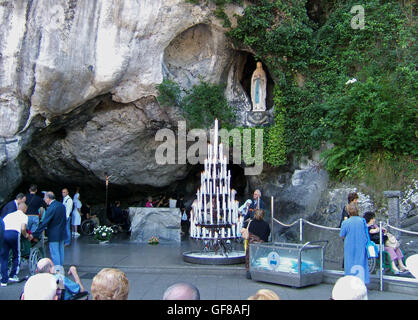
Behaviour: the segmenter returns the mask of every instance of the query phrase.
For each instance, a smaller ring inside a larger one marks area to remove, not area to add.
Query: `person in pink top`
[[[148,207],[153,207],[152,197],[150,195],[148,198],[148,201],[147,201],[145,206]]]

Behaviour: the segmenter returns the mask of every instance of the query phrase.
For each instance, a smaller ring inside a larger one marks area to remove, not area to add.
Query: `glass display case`
[[[302,287],[321,283],[323,278],[324,250],[328,242],[324,239],[319,241],[314,241],[303,244],[287,243],[252,243],[249,245],[250,251],[250,259],[249,270],[253,280],[286,285],[294,287]]]

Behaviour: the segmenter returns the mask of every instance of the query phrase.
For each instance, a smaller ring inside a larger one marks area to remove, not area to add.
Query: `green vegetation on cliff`
[[[354,0],[314,1],[326,11],[317,16],[308,9],[313,1],[299,0],[254,0],[245,8],[243,16],[237,17],[237,25],[226,33],[240,47],[248,47],[255,53],[255,57],[267,67],[274,81],[275,123],[269,128],[264,128],[265,162],[275,166],[283,165],[290,156],[308,155],[314,150],[318,150],[326,141],[334,146],[322,153],[327,169],[335,178],[356,179],[380,186],[385,176],[384,172],[397,174],[399,184],[402,179],[415,177],[418,152],[417,103],[418,82],[416,4],[412,1],[386,0],[371,0],[360,3],[364,10],[364,29],[352,28],[352,22],[358,12],[350,12],[359,2]],[[229,26],[223,8],[228,3],[242,3],[234,0],[216,1],[216,15],[225,20],[224,26]],[[204,1],[190,1],[202,5]]]
[[[384,1],[372,0],[364,3],[365,17],[365,29],[353,29],[350,24],[354,16],[350,11],[357,1],[336,1],[324,25],[318,25],[307,16],[306,1],[299,0],[279,1],[260,0],[247,7],[243,16],[238,18],[238,25],[227,34],[237,42],[254,50],[258,58],[266,64],[282,94],[281,107],[287,111],[284,123],[287,152],[297,155],[304,155],[320,147],[321,142],[331,142],[335,146],[323,153],[328,171],[335,176],[359,174],[370,154],[389,153],[391,158],[403,156],[413,158],[418,155],[416,109],[417,78],[416,59],[416,19],[411,8],[403,6],[397,1]]]

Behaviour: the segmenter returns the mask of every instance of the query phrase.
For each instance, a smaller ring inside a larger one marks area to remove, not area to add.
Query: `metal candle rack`
[[[201,185],[196,194],[197,198],[192,205],[190,233],[190,238],[202,241],[203,245],[203,251],[213,251],[217,254],[219,250],[221,254],[227,256],[232,250],[231,241],[240,238],[240,231],[242,227],[243,218],[238,215],[238,202],[235,198],[236,192],[230,185],[231,175],[230,170],[227,170],[227,159],[223,152],[223,145],[218,143],[218,120],[215,118],[214,135],[214,145],[208,144],[208,156],[204,163],[204,170],[201,174]]]

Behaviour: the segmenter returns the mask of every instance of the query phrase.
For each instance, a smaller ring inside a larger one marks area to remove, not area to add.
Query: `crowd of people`
[[[71,236],[76,237],[80,235],[78,231],[82,218],[93,219],[100,225],[98,217],[91,214],[90,206],[81,202],[80,190],[78,187],[72,199],[67,188],[62,188],[62,202],[57,200],[53,191],[43,191],[43,199],[38,194],[37,185],[31,185],[27,194],[20,193],[2,208],[0,221],[1,271],[1,286],[6,287],[8,282],[17,282],[20,262],[19,244],[21,236],[36,242],[44,232],[48,240],[50,257],[39,260],[36,273],[27,280],[21,298],[26,300],[35,299],[70,299],[74,297],[88,297],[88,293],[83,286],[75,266],[70,267],[67,274],[64,273],[64,247],[70,244]],[[336,282],[330,298],[334,300],[345,299],[367,299],[367,285],[370,281],[366,248],[368,238],[365,233],[367,232],[370,239],[378,244],[380,243],[380,231],[373,212],[366,212],[363,217],[359,217],[358,198],[357,193],[350,193],[341,215],[340,228],[340,236],[344,241],[344,276]],[[271,231],[269,225],[264,219],[266,205],[262,199],[260,190],[255,190],[252,199],[247,199],[238,211],[244,222],[241,232],[247,234],[244,245],[246,251],[245,266],[247,273],[247,278],[252,279],[249,270],[250,243],[268,242]],[[124,272],[113,268],[103,268],[93,279],[91,290],[92,298],[96,300],[127,300],[129,292],[129,282]],[[189,283],[176,283],[165,290],[162,300],[200,300],[200,295],[198,288]],[[164,197],[154,202],[149,196],[146,207],[166,206],[180,209],[182,214],[182,232],[188,233],[190,215],[186,207],[183,194],[177,199],[173,196],[168,198]],[[389,244],[389,233],[384,228],[382,239],[385,251],[389,253],[392,263],[392,269],[400,273],[409,271],[403,262],[404,257],[400,247]],[[279,300],[277,294],[271,290],[263,289],[247,299],[252,300]],[[120,201],[116,201],[112,207],[112,217],[123,225],[127,223],[126,213],[120,207]],[[8,263],[10,250],[12,253],[12,264],[10,273]]]
[[[29,189],[27,194],[20,193],[11,201],[5,204],[0,213],[1,217],[0,222],[0,245],[1,251],[0,255],[2,270],[1,287],[7,286],[8,282],[16,282],[20,280],[17,276],[19,272],[20,260],[20,246],[21,236],[31,241],[37,242],[43,234],[48,241],[49,251],[55,269],[59,270],[63,269],[64,261],[64,247],[70,245],[73,237],[77,238],[80,234],[78,231],[81,223],[82,217],[89,219],[97,219],[97,224],[100,224],[96,216],[90,216],[89,205],[85,205],[87,210],[83,210],[80,193],[80,188],[76,188],[73,198],[70,196],[68,188],[63,188],[61,192],[62,196],[62,202],[57,200],[56,195],[51,191],[42,191],[43,198],[38,193],[38,185],[32,184]],[[10,273],[8,273],[8,263],[10,250],[12,253],[12,268]]]
[[[367,244],[369,239],[377,244],[380,244],[380,230],[375,221],[375,214],[370,211],[364,213],[362,218],[359,215],[358,200],[358,193],[352,192],[348,194],[348,202],[343,208],[340,225],[340,235],[344,242],[344,258],[343,262],[344,272],[345,276],[352,275],[357,276],[366,284],[370,283],[367,248]],[[388,252],[390,256],[392,270],[397,274],[408,272],[408,268],[404,265],[403,260],[404,256],[400,247],[400,243],[395,238],[392,242],[388,237],[393,237],[387,230],[383,228],[382,233],[382,241],[384,245],[384,250]]]
[[[20,298],[22,300],[67,300],[73,297],[84,300],[88,300],[90,296],[89,292],[85,291],[74,266],[71,267],[68,274],[73,276],[73,281],[55,271],[52,261],[43,258],[38,264],[38,272],[27,280]],[[125,273],[117,268],[104,268],[94,276],[91,286],[91,298],[94,300],[128,300],[130,288],[129,281]],[[330,300],[368,300],[368,292],[365,284],[358,276],[348,275],[338,279],[331,290]],[[161,298],[163,300],[201,300],[200,290],[194,285],[187,282],[177,282],[166,288]],[[258,290],[255,294],[248,297],[247,300],[280,300],[279,296],[274,290],[262,288]]]

